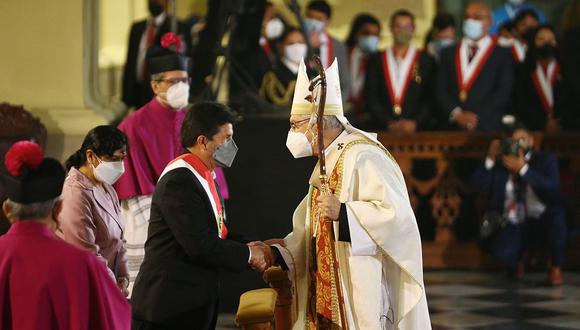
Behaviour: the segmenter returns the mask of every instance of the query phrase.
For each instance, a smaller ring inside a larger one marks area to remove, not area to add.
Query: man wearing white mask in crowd
[[[435,98],[445,119],[457,128],[463,130],[499,131],[502,127],[501,118],[507,112],[512,92],[514,76],[514,63],[510,49],[503,47],[498,47],[495,39],[488,35],[488,31],[492,24],[490,8],[482,1],[472,1],[465,8],[463,28],[464,37],[456,47],[447,48],[442,51],[436,85]]]
[[[278,249],[289,271],[289,277],[292,282],[297,314],[292,329],[374,329],[431,330],[423,276],[420,236],[401,170],[386,148],[376,139],[376,135],[354,128],[344,116],[340,91],[338,67],[336,60],[326,71],[327,93],[323,117],[323,137],[329,193],[322,193],[319,164],[315,168],[309,182],[308,194],[297,207],[293,216],[293,231],[283,239],[274,239],[266,242]],[[303,62],[298,73],[296,90],[290,116],[290,128],[286,144],[293,156],[299,158],[319,155],[316,107],[309,101],[320,96],[318,86],[312,94],[309,90],[310,82]],[[328,252],[332,243],[335,247],[336,263]]]
[[[95,254],[107,267],[109,274],[115,281],[125,296],[129,295],[128,288],[129,282],[128,261],[124,235],[124,223],[117,195],[112,185],[124,174],[124,166],[123,161],[127,154],[127,136],[115,127],[103,125],[92,129],[86,136],[80,149],[70,156],[65,165],[69,172],[64,184],[61,197],[63,208],[58,217],[59,226],[57,233],[63,240]]]
[[[273,69],[266,73],[262,82],[260,90],[260,96],[273,105],[281,107],[286,112],[291,104],[296,82],[296,76],[301,59],[307,55],[307,48],[304,36],[300,30],[290,27],[284,31],[278,42],[277,48],[280,59],[276,64]]]
[[[533,5],[526,3],[526,0],[506,0],[504,4],[500,7],[496,8],[493,12],[493,25],[490,30],[490,34],[494,35],[498,34],[501,26],[507,21],[514,20],[519,12],[526,9],[530,9],[534,11],[537,15],[540,20],[540,23],[545,23],[546,19],[544,13]]]
[[[261,35],[259,41],[259,43],[264,53],[270,62],[271,65],[275,64],[277,56],[276,55],[275,43],[279,37],[280,38],[284,31],[285,27],[284,23],[277,15],[276,10],[273,4],[269,0],[266,4],[264,14],[262,25]]]
[[[126,172],[114,186],[121,201],[121,208],[126,224],[125,232],[129,261],[129,270],[131,282],[130,290],[144,256],[144,244],[146,239],[151,202],[151,197],[158,179],[167,163],[182,153],[182,148],[179,139],[179,132],[186,113],[185,109],[188,104],[189,92],[189,78],[188,74],[189,58],[181,55],[177,52],[181,45],[179,39],[174,34],[168,33],[161,39],[161,46],[151,48],[147,57],[149,71],[151,75],[151,87],[155,95],[150,102],[130,115],[121,122],[118,128],[128,136],[130,154],[124,161]]]
[[[438,14],[434,17],[431,29],[428,36],[428,40],[426,40],[425,51],[432,56],[438,61],[441,53],[444,48],[454,45],[456,40],[456,29],[454,16],[448,13],[443,12]]]
[[[304,27],[309,41],[309,45],[313,48],[313,53],[320,56],[322,63],[325,68],[329,67],[334,59],[337,58],[340,64],[340,70],[342,74],[340,78],[340,85],[343,92],[342,97],[345,102],[349,99],[350,85],[350,77],[347,56],[347,52],[345,44],[333,37],[327,32],[327,28],[330,23],[332,14],[332,10],[327,1],[321,0],[315,0],[308,3],[306,10],[306,18],[304,21]]]

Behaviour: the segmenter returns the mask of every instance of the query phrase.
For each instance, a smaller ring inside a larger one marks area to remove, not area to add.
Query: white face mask
[[[110,162],[101,160],[97,157],[100,163],[95,167],[91,164],[95,178],[99,181],[112,185],[118,180],[125,170],[123,161],[112,161]]]
[[[510,38],[500,37],[498,39],[498,45],[502,46],[503,47],[512,47],[514,44],[514,39]]]
[[[483,36],[483,22],[479,20],[471,19],[466,19],[463,25],[463,29],[464,35],[468,38],[472,40],[477,40]]]
[[[305,133],[300,133],[290,130],[288,133],[286,144],[287,147],[292,154],[294,158],[301,158],[311,156],[313,155],[313,151],[312,146],[310,142],[306,137]]]
[[[281,36],[283,32],[284,28],[284,25],[280,18],[275,18],[271,19],[266,25],[264,30],[265,36],[268,40],[272,40],[277,38]]]
[[[175,84],[168,88],[166,95],[167,101],[171,108],[178,110],[182,109],[188,105],[189,93],[189,85],[183,82],[179,82]]]
[[[284,47],[284,57],[288,60],[293,63],[299,64],[301,59],[306,56],[307,51],[307,47],[306,44],[302,43],[293,43],[295,44],[288,45]]]

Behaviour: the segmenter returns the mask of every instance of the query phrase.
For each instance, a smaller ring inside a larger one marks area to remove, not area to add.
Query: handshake
[[[265,243],[260,241],[254,241],[247,244],[250,250],[250,259],[249,264],[251,268],[261,273],[262,273],[269,268],[275,264],[277,256],[274,252],[272,247]]]

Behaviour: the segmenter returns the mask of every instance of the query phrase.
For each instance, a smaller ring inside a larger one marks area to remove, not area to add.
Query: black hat
[[[21,141],[14,144],[5,155],[4,166],[0,179],[3,193],[12,201],[21,204],[29,204],[47,201],[55,198],[61,195],[62,190],[65,177],[65,170],[57,160],[49,158],[44,158],[43,151],[38,145],[28,141]]]
[[[156,74],[171,71],[189,71],[189,65],[190,59],[187,57],[180,54],[182,43],[181,39],[173,33],[166,33],[161,39],[161,44],[152,46],[147,52],[146,56],[148,68],[150,74]]]

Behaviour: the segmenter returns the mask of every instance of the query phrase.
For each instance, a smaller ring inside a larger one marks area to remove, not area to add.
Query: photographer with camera
[[[471,183],[473,190],[479,193],[488,191],[487,206],[483,226],[490,225],[498,228],[494,232],[483,235],[484,231],[482,226],[482,237],[486,235],[485,247],[490,253],[508,266],[518,280],[524,276],[526,258],[528,253],[545,246],[549,247],[551,263],[546,283],[550,285],[562,285],[563,279],[560,267],[565,254],[566,224],[564,211],[561,205],[558,163],[554,156],[534,149],[534,139],[528,130],[521,125],[515,125],[506,139],[492,141],[485,161],[474,174]]]

